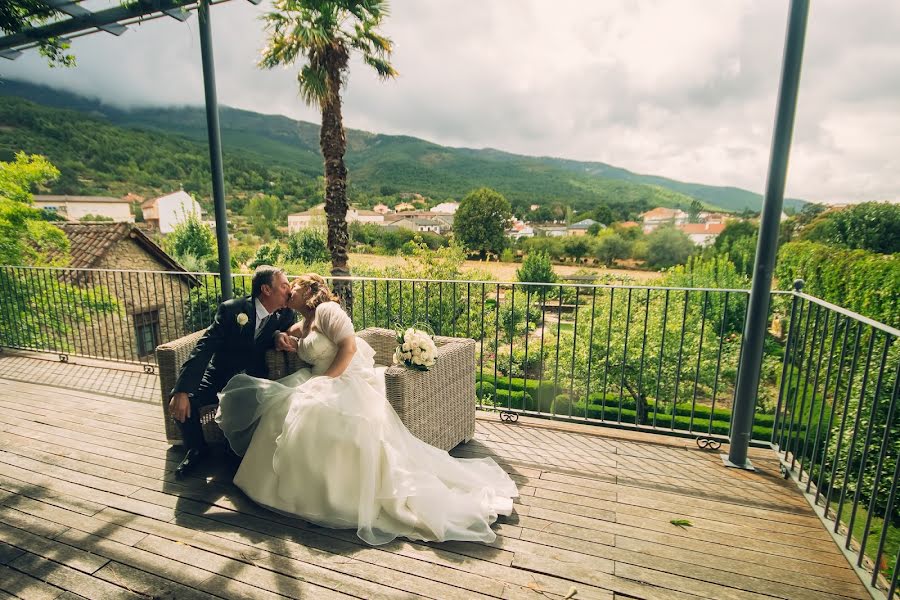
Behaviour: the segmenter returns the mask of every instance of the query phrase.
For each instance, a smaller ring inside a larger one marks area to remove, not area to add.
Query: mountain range
[[[16,151],[45,154],[63,173],[51,189],[58,193],[153,193],[182,185],[187,190],[208,195],[208,159],[204,107],[149,107],[124,110],[84,96],[21,81],[5,80],[0,81],[0,160],[9,160]],[[488,186],[506,195],[514,205],[565,203],[577,210],[590,210],[603,201],[686,208],[695,198],[710,208],[735,212],[761,209],[761,195],[735,187],[711,186],[632,172],[606,163],[518,155],[498,150],[445,147],[419,138],[347,129],[347,159],[352,195],[382,196],[411,191],[436,199],[459,199],[474,188]],[[318,124],[220,106],[220,117],[228,192],[239,196],[261,191],[281,196],[301,208],[318,201],[322,169]],[[800,207],[804,200],[785,199],[785,207]]]

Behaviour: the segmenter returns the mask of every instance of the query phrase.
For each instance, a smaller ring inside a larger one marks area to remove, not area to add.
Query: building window
[[[137,352],[139,357],[145,357],[153,354],[159,342],[160,337],[159,332],[159,310],[152,310],[134,315],[135,336],[137,344]]]

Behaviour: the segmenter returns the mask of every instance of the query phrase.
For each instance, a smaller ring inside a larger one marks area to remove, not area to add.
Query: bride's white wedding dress
[[[299,342],[299,357],[313,366],[274,382],[241,374],[232,379],[220,395],[220,405],[216,419],[232,447],[243,459],[233,482],[257,503],[328,527],[356,529],[360,538],[371,544],[384,544],[398,537],[430,541],[461,540],[491,542],[497,537],[490,526],[500,514],[509,515],[518,492],[513,480],[491,459],[458,459],[413,437],[385,398],[384,368],[374,368],[374,351],[364,340],[356,338],[357,351],[344,373],[336,378],[323,376],[337,353],[336,343],[353,333],[352,321],[334,301],[318,305],[310,333]]]

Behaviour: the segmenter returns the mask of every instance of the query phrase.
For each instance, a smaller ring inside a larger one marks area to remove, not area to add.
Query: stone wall
[[[130,237],[117,243],[98,263],[96,268],[109,270],[90,274],[90,282],[106,289],[119,305],[119,312],[98,315],[90,322],[77,327],[70,337],[70,346],[76,354],[131,361],[156,362],[153,354],[139,355],[135,315],[144,315],[143,319],[158,320],[156,344],[167,342],[189,333],[184,319],[190,288],[185,278],[174,273],[159,273],[167,268]]]

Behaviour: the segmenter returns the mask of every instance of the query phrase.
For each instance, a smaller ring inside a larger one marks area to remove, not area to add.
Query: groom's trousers
[[[190,395],[191,408],[189,417],[183,423],[179,423],[185,448],[201,450],[207,446],[204,438],[200,419],[201,409],[206,406],[218,404],[218,394],[225,386],[233,374],[217,375],[209,369],[204,375],[196,392]]]

